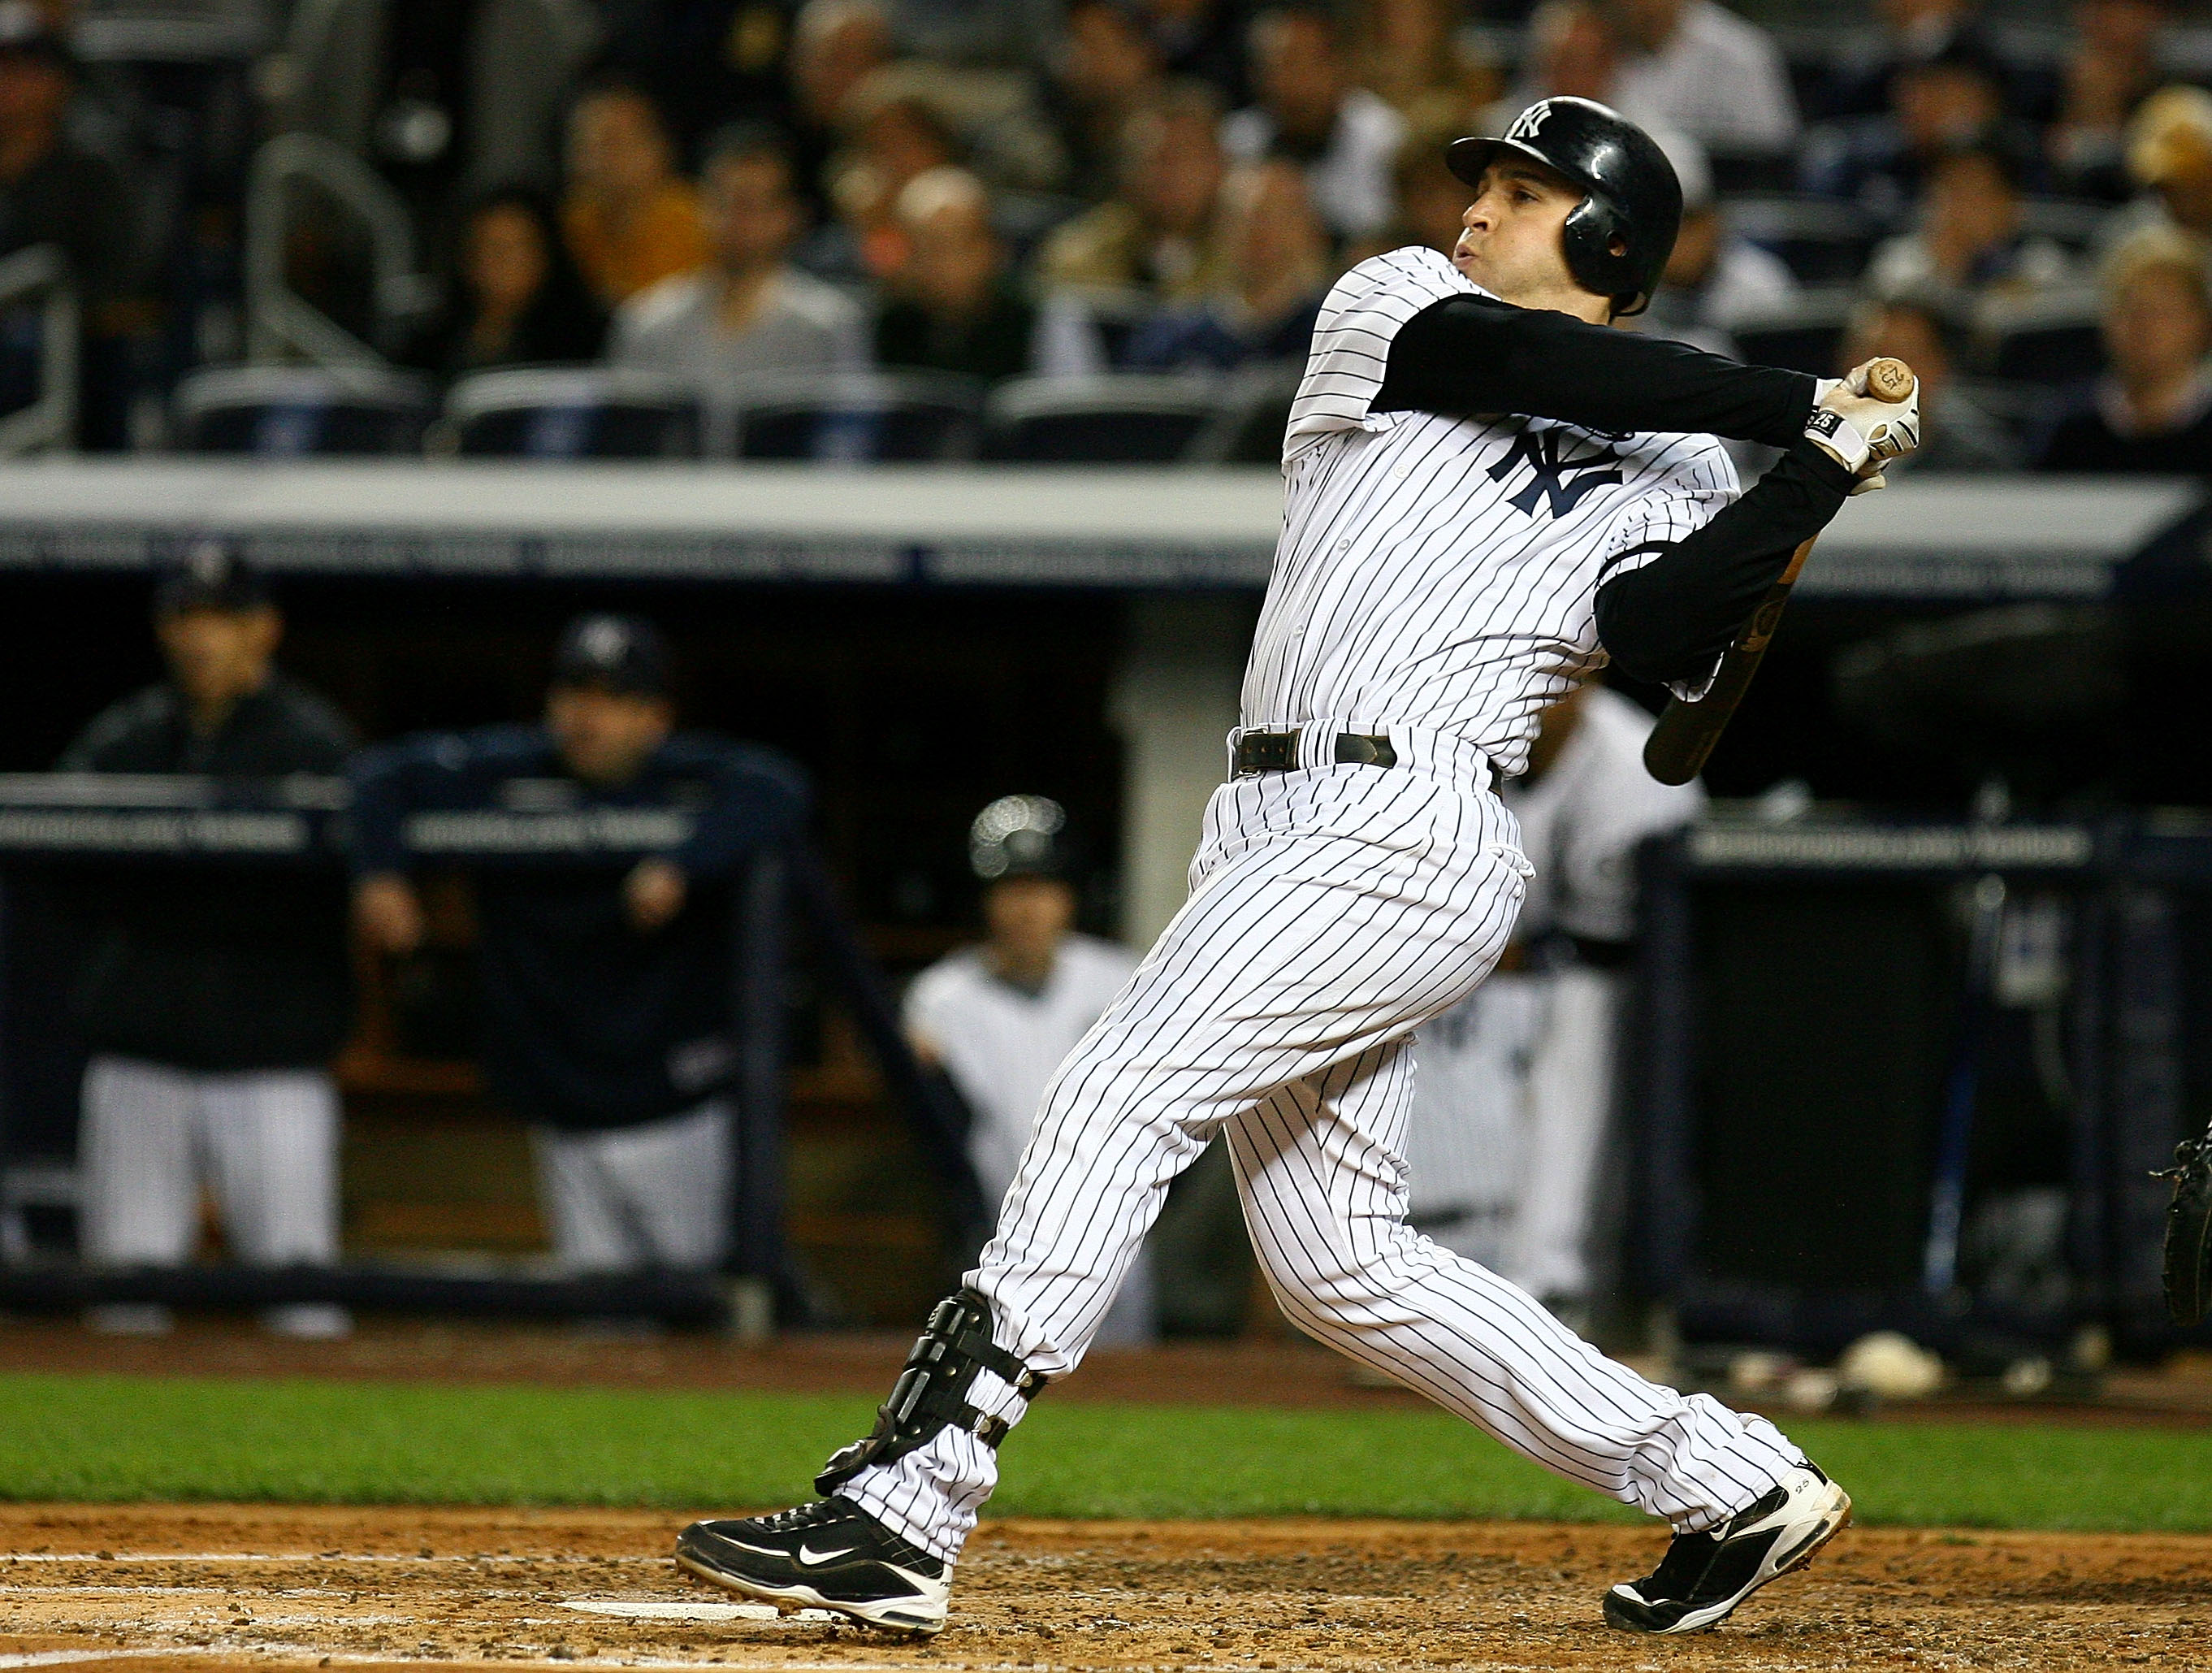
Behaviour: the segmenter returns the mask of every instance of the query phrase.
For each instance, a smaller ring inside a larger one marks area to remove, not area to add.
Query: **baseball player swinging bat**
[[[1804,1565],[1849,1519],[1850,1497],[1767,1421],[1649,1381],[1583,1343],[1525,1291],[1410,1230],[1405,1165],[1417,1030],[1471,995],[1502,955],[1533,870],[1497,786],[1524,768],[1545,708],[1607,663],[1660,684],[1706,677],[1790,554],[1917,436],[1917,408],[1782,368],[1749,367],[1611,326],[1647,305],[1680,228],[1680,182],[1652,136],[1594,101],[1559,96],[1533,104],[1501,135],[1460,138],[1444,158],[1471,197],[1453,252],[1415,246],[1372,257],[1339,279],[1322,305],[1284,440],[1285,520],[1221,785],[1210,800],[1188,898],[1122,991],[1051,1079],[990,1244],[929,1320],[872,1429],[826,1462],[810,1504],[686,1527],[674,1553],[684,1572],[730,1591],[922,1635],[943,1629],[963,1549],[998,1478],[997,1450],[1044,1390],[1077,1370],[1133,1264],[1173,1178],[1222,1135],[1271,1293],[1296,1325],[1561,1475],[1665,1519],[1672,1539],[1653,1573],[1612,1585],[1597,1607],[1616,1629],[1666,1634],[1708,1630],[1769,1582]],[[1723,435],[1784,450],[1761,481],[1740,492]]]
[[[1644,747],[1644,762],[1654,778],[1668,785],[1686,784],[1698,775],[1755,676],[1799,574],[1816,543],[1809,538],[1796,547],[1793,556],[1725,654],[1705,695],[1693,703],[1671,697]],[[1867,364],[1863,392],[1886,402],[1903,402],[1913,394],[1917,382],[1910,368],[1901,361],[1882,357]]]

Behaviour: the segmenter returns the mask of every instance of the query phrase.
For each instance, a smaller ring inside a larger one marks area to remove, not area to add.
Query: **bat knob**
[[[1866,372],[1866,392],[1872,398],[1887,403],[1902,402],[1911,395],[1916,386],[1915,374],[1904,362],[1890,357],[1881,357],[1869,362]]]

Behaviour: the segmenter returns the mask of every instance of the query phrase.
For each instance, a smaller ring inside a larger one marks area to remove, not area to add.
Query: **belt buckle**
[[[1334,758],[1337,764],[1361,764],[1388,768],[1395,765],[1397,757],[1387,734],[1363,734],[1341,732],[1335,739]]]
[[[1294,728],[1286,732],[1253,732],[1240,736],[1236,751],[1236,769],[1238,778],[1272,772],[1293,770],[1296,767],[1299,731]]]

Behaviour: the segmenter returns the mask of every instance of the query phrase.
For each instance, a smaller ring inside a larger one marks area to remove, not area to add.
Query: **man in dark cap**
[[[338,1106],[327,1067],[349,1029],[351,1005],[343,888],[332,879],[291,872],[196,872],[185,887],[173,871],[115,872],[82,883],[78,896],[91,929],[76,1001],[91,1057],[82,1090],[83,1253],[96,1263],[177,1265],[191,1258],[199,1237],[202,1186],[212,1190],[232,1252],[252,1264],[326,1263],[337,1256]],[[283,624],[260,578],[225,542],[201,540],[158,582],[153,614],[170,678],[108,709],[69,747],[62,771],[264,778],[340,772],[354,743],[349,727],[325,702],[273,669]],[[274,1309],[270,1328],[304,1336],[343,1334],[349,1322],[336,1307]],[[155,1306],[97,1309],[88,1321],[100,1328],[158,1332],[169,1327],[168,1314]]]
[[[683,810],[690,829],[678,845],[626,868],[591,864],[485,872],[476,879],[485,1066],[493,1091],[531,1126],[544,1206],[557,1256],[574,1271],[714,1267],[726,1248],[732,1165],[726,1088],[737,1056],[728,1033],[730,877],[750,852],[795,833],[804,823],[807,790],[799,769],[777,755],[698,733],[674,733],[665,645],[653,625],[637,617],[599,614],[574,621],[560,639],[544,723],[420,737],[365,752],[355,771],[355,917],[372,946],[402,955],[421,946],[425,928],[404,833],[410,813],[439,808]]]

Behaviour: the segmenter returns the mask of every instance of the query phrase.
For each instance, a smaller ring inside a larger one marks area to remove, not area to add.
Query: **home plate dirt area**
[[[1808,1573],[1778,1582],[1717,1632],[1681,1640],[1630,1637],[1601,1626],[1596,1602],[1607,1583],[1647,1570],[1661,1546],[1656,1530],[1506,1523],[988,1523],[969,1548],[949,1630],[925,1644],[803,1615],[768,1617],[680,1577],[665,1554],[680,1516],[630,1512],[9,1506],[0,1517],[0,1669],[55,1665],[204,1673],[214,1668],[359,1667],[423,1662],[648,1667],[1297,1670],[1389,1668],[2086,1668],[2212,1665],[2212,1538],[1850,1530]]]

